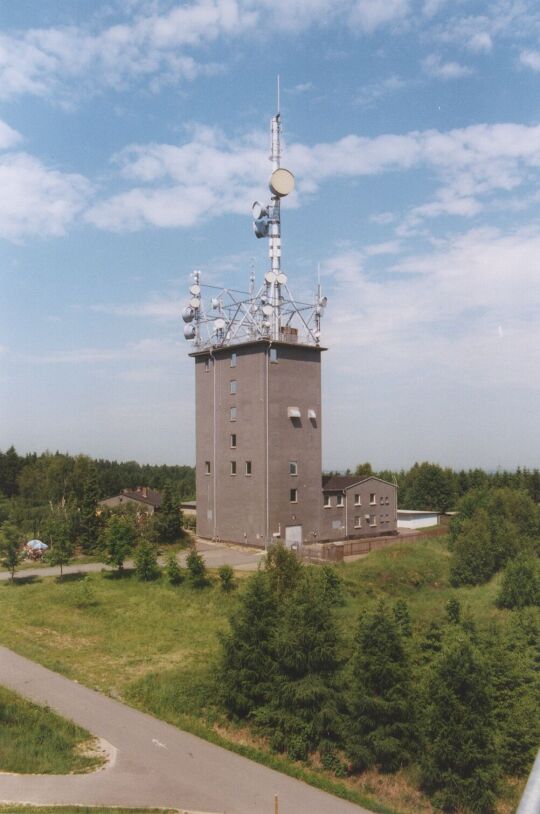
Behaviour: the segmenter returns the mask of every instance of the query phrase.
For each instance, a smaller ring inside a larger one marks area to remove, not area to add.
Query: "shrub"
[[[204,559],[201,555],[197,553],[196,549],[193,547],[188,555],[186,563],[188,571],[188,575],[190,583],[195,588],[200,589],[206,587],[210,584],[210,581]]]
[[[151,581],[157,579],[160,574],[160,569],[158,564],[156,548],[147,540],[143,539],[136,548],[135,553],[135,573],[140,581]]]
[[[236,589],[237,585],[234,574],[233,568],[229,565],[225,564],[218,569],[218,574],[220,581],[221,585],[221,589],[226,592],[229,592]]]
[[[497,606],[503,608],[523,608],[529,606],[540,606],[540,569],[538,561],[534,556],[522,554],[508,564],[505,570],[500,591],[496,601]]]
[[[176,554],[171,551],[166,561],[165,570],[166,576],[169,583],[174,586],[178,585],[184,580],[184,574],[178,563]]]
[[[484,509],[479,509],[472,518],[464,521],[456,541],[452,557],[450,572],[450,581],[453,586],[468,585],[476,585],[488,581],[495,572],[495,559],[492,545],[488,515]]]

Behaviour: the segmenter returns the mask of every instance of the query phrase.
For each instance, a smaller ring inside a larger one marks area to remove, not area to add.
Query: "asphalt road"
[[[47,705],[111,744],[117,757],[106,768],[92,774],[60,776],[0,774],[0,802],[15,803],[127,806],[166,806],[201,812],[226,812],[230,814],[271,814],[274,810],[274,794],[279,795],[279,814],[369,814],[366,809],[339,799],[207,742],[78,684],[0,646],[0,683],[36,702]]]
[[[202,554],[209,568],[217,568],[225,564],[231,565],[235,570],[244,571],[252,571],[256,570],[261,559],[264,555],[264,551],[256,551],[251,549],[197,540],[196,545],[197,550]],[[26,568],[16,572],[15,579],[26,579],[36,577],[58,576],[61,572],[59,567],[48,567],[40,565],[34,568]],[[100,572],[104,570],[110,570],[110,566],[103,563],[92,563],[76,564],[64,566],[63,573],[68,574]],[[0,581],[6,581],[12,578],[8,571],[0,571]],[[188,553],[184,551],[178,555],[179,564],[184,565]],[[126,569],[133,566],[132,561],[126,561]]]

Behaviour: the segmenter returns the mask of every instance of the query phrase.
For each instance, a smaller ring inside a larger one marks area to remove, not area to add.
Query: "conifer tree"
[[[154,523],[159,542],[167,545],[176,543],[181,540],[184,534],[182,525],[183,523],[183,517],[180,506],[180,502],[171,485],[166,485],[163,490],[162,495],[162,500],[159,512],[156,513]]]
[[[197,553],[196,549],[193,546],[186,561],[190,584],[194,587],[199,589],[207,586],[210,584],[210,580],[204,559],[201,555]]]
[[[295,589],[300,579],[302,572],[302,567],[298,559],[294,553],[286,548],[281,542],[272,546],[266,555],[265,570],[269,574],[271,588],[279,599],[283,599]]]
[[[97,513],[97,507],[99,496],[99,488],[96,468],[92,466],[84,483],[83,492],[80,508],[79,523],[79,540],[82,550],[87,553],[97,549],[99,541],[100,525],[100,519]]]
[[[266,733],[270,734],[272,747],[288,754],[291,759],[304,760],[316,750],[327,760],[334,755],[334,750],[341,737],[341,721],[339,711],[340,684],[338,680],[342,648],[334,616],[333,606],[328,597],[324,577],[310,568],[301,573],[295,592],[282,605],[282,614],[275,632],[274,645],[275,670],[271,694],[267,704],[256,713],[256,720]]]
[[[218,570],[218,574],[220,581],[221,585],[221,589],[225,592],[230,592],[236,589],[237,585],[234,574],[233,568],[227,564],[223,564]]]
[[[377,765],[384,771],[394,771],[409,761],[415,742],[414,710],[410,667],[398,624],[381,603],[376,611],[361,618],[356,639],[356,647],[353,659],[348,726],[349,737],[347,750],[354,770],[361,770],[372,765]]]
[[[400,599],[395,604],[393,610],[394,618],[402,635],[406,637],[412,637],[412,627],[410,613],[408,605],[404,600]]]
[[[455,597],[451,597],[446,604],[446,610],[448,621],[452,624],[459,624],[461,619],[461,606],[459,600]]]
[[[230,619],[230,631],[221,636],[221,658],[218,673],[218,692],[221,702],[229,713],[242,718],[252,716],[255,710],[267,703],[270,697],[275,664],[274,660],[273,639],[277,617],[277,603],[266,572],[257,572],[248,580],[245,590],[241,595],[238,609]]]
[[[443,648],[430,672],[426,687],[424,729],[424,746],[420,756],[423,786],[433,797],[434,804],[448,812],[463,811],[478,814],[492,814],[496,798],[498,770],[494,732],[492,689],[484,662],[466,636],[461,634]]]
[[[184,574],[178,563],[178,562],[175,552],[170,552],[166,562],[165,569],[166,576],[169,583],[174,586],[178,585],[184,580]]]
[[[156,547],[148,540],[143,538],[139,543],[135,551],[134,560],[135,558],[135,571],[137,576],[140,581],[152,581],[158,578],[160,574],[160,569],[158,563]]]
[[[540,606],[540,566],[537,558],[526,554],[522,554],[515,559],[509,562],[504,572],[501,588],[495,604],[502,608],[523,608],[529,606]]]

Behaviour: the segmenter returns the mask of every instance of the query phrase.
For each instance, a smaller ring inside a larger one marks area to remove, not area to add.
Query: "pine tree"
[[[361,770],[372,765],[377,765],[384,771],[394,771],[409,761],[415,744],[415,718],[409,661],[403,645],[400,627],[382,603],[374,613],[363,616],[360,621],[353,661],[348,722],[349,741],[347,749],[354,770]]]
[[[99,488],[96,467],[92,467],[89,471],[87,478],[84,482],[82,498],[80,508],[79,531],[79,540],[82,550],[87,553],[96,550],[99,543],[100,523],[100,519],[97,513],[97,507],[99,496]]]
[[[400,599],[395,604],[393,610],[394,618],[402,635],[406,637],[412,637],[412,627],[410,613],[408,605],[404,600]]]
[[[452,624],[456,625],[460,623],[461,617],[461,606],[459,600],[455,597],[451,597],[446,604],[446,610],[448,621]]]
[[[245,590],[241,595],[238,609],[229,620],[231,631],[221,636],[221,656],[218,674],[218,695],[222,704],[228,712],[241,718],[252,716],[257,709],[267,703],[270,697],[275,666],[273,644],[273,638],[276,625],[277,609],[276,598],[270,586],[268,576],[263,572],[257,572],[248,580]]]
[[[210,581],[204,559],[201,555],[197,553],[196,549],[192,547],[186,562],[190,584],[197,589],[203,588],[209,585]]]
[[[221,585],[221,589],[225,592],[230,592],[236,589],[237,585],[234,574],[233,568],[230,565],[226,564],[221,566],[218,570],[218,574],[220,581]]]
[[[302,572],[295,591],[282,605],[282,611],[274,640],[275,673],[269,702],[256,712],[256,719],[262,730],[270,735],[272,747],[279,751],[285,751],[293,760],[306,760],[311,753],[319,751],[325,761],[331,762],[341,738],[341,720],[339,712],[340,683],[338,677],[341,661],[342,646],[335,621],[333,607],[328,598],[324,578],[313,569]]]
[[[178,563],[178,562],[175,552],[170,552],[166,562],[165,571],[169,583],[174,586],[178,585],[184,580],[184,574]]]
[[[468,639],[461,633],[460,637],[447,644],[437,658],[428,678],[426,690],[424,728],[424,747],[420,756],[423,786],[432,796],[435,804],[447,812],[463,811],[478,814],[492,814],[496,798],[498,770],[494,734],[492,689],[484,662]]]
[[[160,569],[158,564],[156,547],[151,542],[143,538],[139,543],[135,551],[135,569],[136,575],[140,581],[152,581],[158,578],[160,574]]]
[[[181,540],[184,534],[182,525],[183,518],[180,506],[180,501],[174,492],[172,486],[166,485],[163,490],[160,510],[156,513],[154,523],[159,542],[166,545],[177,543]]]
[[[283,599],[295,589],[300,579],[302,572],[302,567],[296,555],[291,551],[285,548],[283,544],[279,543],[272,546],[266,555],[265,570],[268,574],[270,579],[270,585],[278,598]]]

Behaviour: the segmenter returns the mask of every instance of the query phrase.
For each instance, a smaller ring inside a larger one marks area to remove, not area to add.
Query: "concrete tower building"
[[[322,506],[321,399],[321,366],[320,321],[326,303],[319,286],[311,303],[295,301],[281,266],[281,200],[294,189],[294,175],[280,166],[281,121],[279,111],[271,120],[271,202],[267,205],[253,204],[254,231],[258,238],[268,238],[270,267],[258,291],[252,274],[248,292],[202,285],[200,272],[194,272],[190,303],[183,312],[185,338],[192,342],[196,385],[196,458],[197,532],[201,537],[264,546],[279,538],[288,544],[313,542],[319,539]]]

